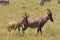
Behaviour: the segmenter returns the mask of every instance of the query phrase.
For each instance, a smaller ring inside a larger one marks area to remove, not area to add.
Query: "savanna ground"
[[[47,3],[49,2],[45,2],[44,6],[40,6],[39,4],[39,0],[10,0],[10,5],[1,5],[0,3],[0,40],[60,40],[60,4],[57,3],[57,0],[51,0],[51,2]],[[42,37],[40,33],[39,32],[38,36],[34,36],[36,33],[37,29],[33,29],[29,28],[26,30],[24,36],[22,33],[22,29],[20,32],[20,36],[19,34],[17,30],[16,30],[15,34],[13,34],[13,30],[10,34],[7,30],[7,26],[9,21],[23,18],[23,15],[26,11],[28,13],[31,18],[35,18],[40,16],[45,17],[47,14],[47,9],[46,11],[47,8],[51,9],[53,14],[54,22],[53,23],[50,21],[47,22],[43,28],[43,33]]]

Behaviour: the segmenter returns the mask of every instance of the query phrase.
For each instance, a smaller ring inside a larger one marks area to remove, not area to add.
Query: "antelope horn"
[[[51,14],[52,14],[51,10],[49,9],[47,9],[50,15]]]

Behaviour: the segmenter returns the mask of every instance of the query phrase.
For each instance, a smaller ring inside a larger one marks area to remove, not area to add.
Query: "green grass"
[[[46,2],[45,2],[44,6],[40,6],[39,4],[39,0],[17,0],[19,1],[15,0],[10,0],[10,5],[9,6],[7,5],[1,5],[0,3],[0,40],[60,40],[60,4],[57,3],[57,0],[51,0],[51,2],[50,3]],[[47,22],[43,28],[43,33],[42,37],[41,34],[38,34],[38,36],[34,36],[37,32],[36,33],[37,29],[33,29],[29,28],[26,30],[24,36],[21,31],[20,35],[19,35],[17,30],[13,36],[13,31],[10,33],[8,32],[6,28],[8,24],[8,22],[12,20],[21,19],[22,18],[24,13],[27,12],[31,18],[35,18],[40,16],[45,17],[47,14],[47,9],[46,11],[47,8],[51,9],[53,13],[54,22],[53,23],[50,21]]]

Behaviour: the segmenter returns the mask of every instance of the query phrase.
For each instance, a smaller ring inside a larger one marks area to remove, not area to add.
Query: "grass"
[[[60,40],[60,4],[57,3],[57,0],[51,0],[51,2],[50,3],[46,2],[45,2],[44,6],[39,5],[39,0],[17,0],[19,1],[15,0],[10,0],[10,5],[9,6],[7,5],[1,5],[0,3],[0,40]],[[16,32],[13,36],[13,31],[10,33],[8,32],[6,28],[8,24],[8,22],[12,20],[21,19],[22,18],[24,13],[27,12],[31,18],[35,18],[40,16],[45,17],[43,16],[47,15],[47,9],[46,11],[47,8],[51,9],[53,13],[54,22],[53,23],[50,21],[47,22],[43,28],[43,33],[42,37],[39,33],[38,36],[33,36],[36,34],[36,30],[38,29],[33,29],[29,28],[25,31],[25,35],[23,35],[21,31],[20,35],[19,35],[17,30]]]

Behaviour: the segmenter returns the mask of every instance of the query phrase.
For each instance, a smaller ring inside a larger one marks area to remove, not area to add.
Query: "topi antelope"
[[[37,29],[37,35],[38,33],[41,32],[41,35],[42,35],[42,28],[44,25],[48,20],[51,20],[51,22],[54,22],[53,17],[52,17],[52,13],[50,9],[47,9],[48,10],[48,13],[47,13],[48,15],[47,16],[43,18],[43,17],[39,17],[35,19],[28,18],[26,17],[23,25],[24,25],[24,28],[23,28],[23,33],[29,26],[30,28],[39,28]],[[27,15],[26,16],[27,16]]]
[[[8,23],[8,27],[7,28],[9,32],[11,32],[13,28],[15,32],[16,29],[18,29],[19,33],[20,31],[20,27],[24,28],[23,27],[22,25],[25,19],[24,20],[25,16],[23,16],[23,19],[11,21]]]

